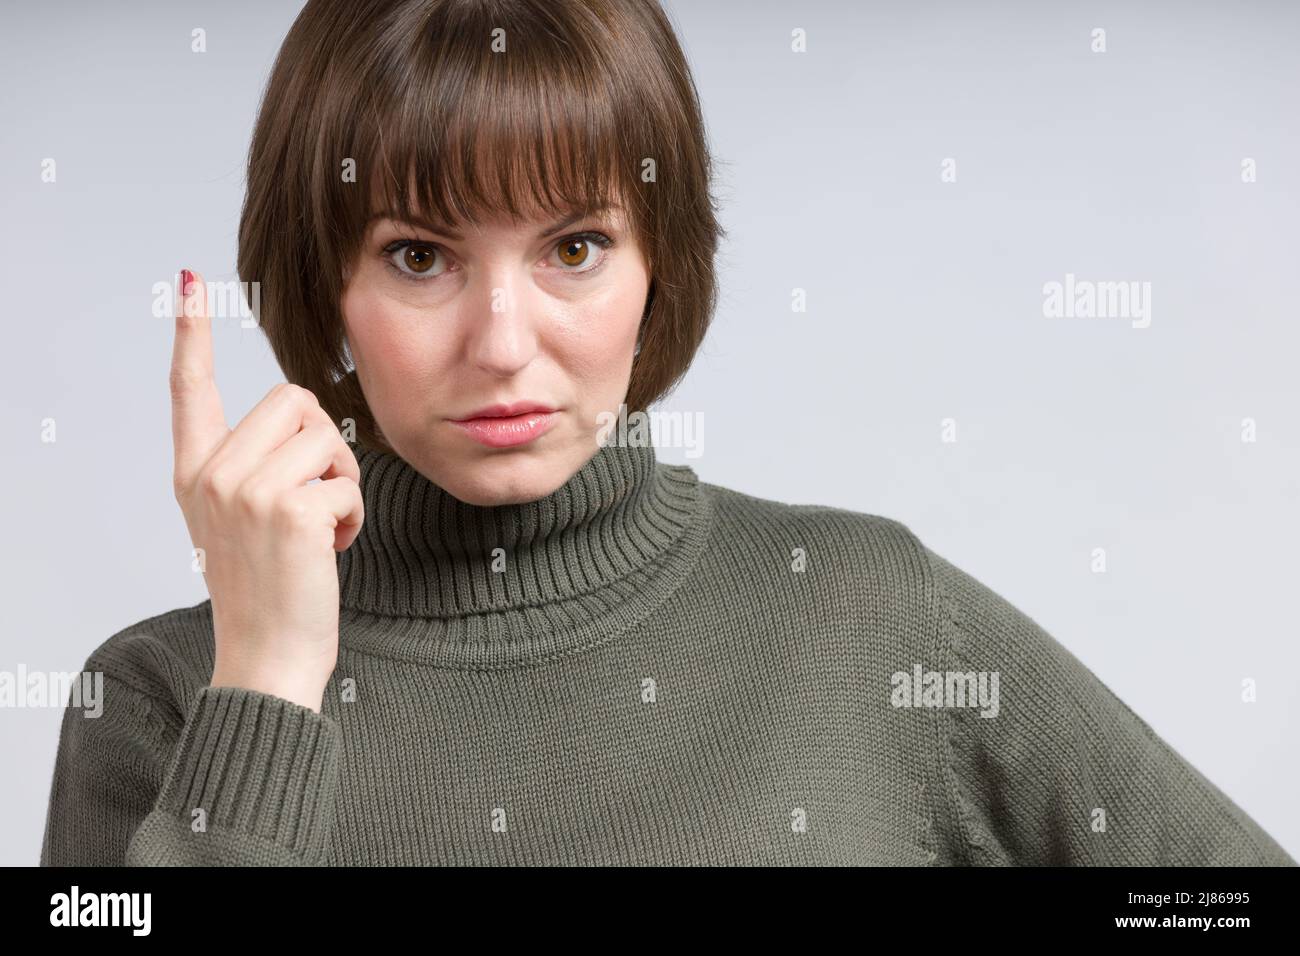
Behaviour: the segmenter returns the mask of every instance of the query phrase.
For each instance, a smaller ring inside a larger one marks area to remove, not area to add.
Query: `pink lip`
[[[523,400],[509,404],[495,404],[479,408],[456,421],[467,421],[484,418],[512,417],[529,412],[551,412],[556,410],[552,407],[532,400]]]
[[[521,445],[533,441],[556,425],[557,415],[555,411],[533,403],[517,403],[516,406],[492,406],[475,413],[474,417],[451,421],[472,438],[489,447],[509,447]],[[524,408],[519,412],[514,412],[513,408]]]

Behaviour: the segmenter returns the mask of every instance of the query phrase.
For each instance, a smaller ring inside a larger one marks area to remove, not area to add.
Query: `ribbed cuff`
[[[191,705],[182,734],[155,808],[182,818],[194,829],[195,809],[205,810],[207,826],[256,836],[274,842],[311,861],[324,859],[338,790],[342,744],[341,729],[335,720],[289,700],[242,687],[202,687]]]

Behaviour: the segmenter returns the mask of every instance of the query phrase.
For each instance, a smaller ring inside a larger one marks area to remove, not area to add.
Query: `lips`
[[[499,404],[478,409],[467,418],[450,420],[454,425],[470,437],[488,447],[497,448],[511,447],[529,443],[551,429],[557,421],[557,413],[552,407],[534,401],[521,401],[509,405]]]
[[[529,400],[524,400],[509,404],[496,404],[483,407],[474,411],[460,419],[451,419],[457,422],[466,422],[484,419],[509,418],[529,413],[547,413],[554,412],[554,408],[546,404]]]

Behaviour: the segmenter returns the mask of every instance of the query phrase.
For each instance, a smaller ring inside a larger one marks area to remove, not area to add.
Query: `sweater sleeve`
[[[201,687],[190,702],[183,722],[178,720],[176,708],[104,672],[102,713],[94,717],[69,702],[63,716],[41,853],[41,865],[138,866],[313,865],[325,862],[338,785],[341,737],[337,721],[291,701],[245,688]]]
[[[941,669],[974,680],[985,674],[997,707],[938,707],[935,711],[946,764],[945,788],[965,861],[977,865],[1154,865],[1161,866],[1296,865],[1296,861],[1220,790],[1176,752],[1074,656],[1030,618],[979,581],[925,547],[939,602]]]

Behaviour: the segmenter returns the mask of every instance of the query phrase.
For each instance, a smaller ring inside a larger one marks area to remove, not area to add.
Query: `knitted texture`
[[[102,716],[65,710],[41,855],[42,865],[892,864],[897,865],[1192,864],[1296,864],[1293,859],[1035,622],[929,548],[897,520],[835,508],[774,502],[702,482],[690,467],[657,462],[653,447],[607,445],[555,492],[535,502],[486,508],[462,503],[395,456],[357,445],[367,516],[358,540],[340,557],[340,652],[320,713],[256,690],[208,687],[213,661],[211,602],[170,611],[120,630],[91,653],[84,669],[105,674]]]

